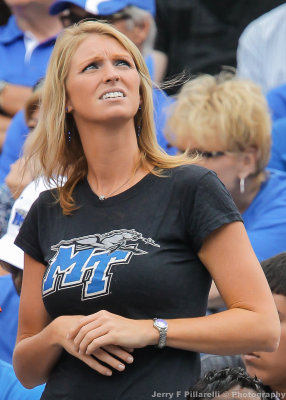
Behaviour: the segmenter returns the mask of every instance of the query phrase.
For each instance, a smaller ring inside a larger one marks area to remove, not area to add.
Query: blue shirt
[[[286,174],[286,112],[285,117],[277,120],[273,123],[272,132],[272,137],[271,156],[268,167],[273,168],[284,171]]]
[[[174,103],[174,99],[167,95],[164,91],[154,88],[153,91],[154,113],[154,118],[156,130],[157,139],[158,143],[162,149],[166,151],[168,154],[172,155],[176,154],[177,150],[176,148],[169,145],[164,135],[164,130],[167,120],[169,116],[169,108],[172,103]]]
[[[6,275],[0,276],[0,306],[2,310],[0,313],[0,360],[3,360],[9,363],[12,363],[12,356],[16,340],[17,333],[18,319],[19,297],[16,291],[10,274]],[[2,388],[1,384],[0,386],[1,390]]]
[[[11,164],[15,162],[21,155],[22,147],[29,131],[28,127],[25,120],[24,112],[25,111],[21,110],[14,116],[8,128],[0,157],[0,185],[2,185],[8,173],[9,173]]]
[[[17,25],[15,17],[11,16],[6,25],[0,27],[0,79],[16,85],[23,85],[32,87],[39,79],[45,76],[47,65],[56,39],[54,37],[38,45],[34,50],[28,60],[25,60],[26,50],[24,40],[24,34]]]
[[[271,112],[272,120],[275,121],[278,119],[286,117],[286,84],[285,84],[278,86],[268,92],[266,97]]]
[[[0,360],[0,400],[39,400],[44,389],[44,385],[38,386],[32,389],[28,389],[24,388],[17,378],[14,372],[12,365]]]
[[[154,59],[152,53],[148,54],[145,58],[145,62],[147,67],[152,81],[154,81]]]
[[[269,174],[268,178],[261,186],[260,190],[246,211],[242,215],[247,233],[255,253],[260,261],[273,256],[281,252],[286,251],[286,173],[274,170],[269,170]]]

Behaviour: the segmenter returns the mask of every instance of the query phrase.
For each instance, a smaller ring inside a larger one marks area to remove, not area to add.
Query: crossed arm
[[[228,308],[227,311],[205,317],[168,320],[167,346],[188,350],[219,354],[235,354],[256,351],[274,351],[279,344],[280,323],[271,293],[261,268],[254,254],[242,223],[235,222],[218,229],[206,239],[199,253],[200,258],[212,276]],[[157,344],[160,335],[153,326],[153,320],[133,320],[116,315],[103,310],[89,316],[61,316],[51,321],[46,313],[41,296],[41,283],[45,267],[26,254],[23,284],[20,306],[18,336],[13,361],[16,374],[24,386],[32,387],[45,382],[59,357],[63,348],[101,374],[111,375],[112,369],[102,365],[101,360],[118,370],[119,359],[128,362],[129,350]]]

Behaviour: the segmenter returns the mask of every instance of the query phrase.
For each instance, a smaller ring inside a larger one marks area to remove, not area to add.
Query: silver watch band
[[[158,344],[158,348],[160,348],[160,349],[164,347],[166,344],[167,332],[165,331],[160,331],[160,335]]]
[[[168,325],[167,321],[158,318],[154,318],[154,322],[153,325],[159,332],[159,339],[157,347],[161,349],[162,348],[166,345],[166,344]]]

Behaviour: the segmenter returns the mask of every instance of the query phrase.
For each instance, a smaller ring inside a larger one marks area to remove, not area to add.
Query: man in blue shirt
[[[12,13],[6,25],[0,27],[0,137],[0,148],[1,150],[6,131],[10,122],[12,116],[23,107],[25,102],[31,93],[31,87],[41,78],[45,75],[46,68],[52,49],[54,45],[56,36],[62,28],[59,19],[49,14],[49,1],[44,2],[40,0],[25,0],[21,2],[21,8],[16,0],[10,0],[6,2]]]

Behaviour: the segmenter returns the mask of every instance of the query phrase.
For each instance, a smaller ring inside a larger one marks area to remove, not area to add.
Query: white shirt
[[[248,25],[240,37],[237,52],[237,73],[240,78],[248,78],[260,85],[265,94],[272,88],[286,82],[286,4],[283,4],[258,18]]]

